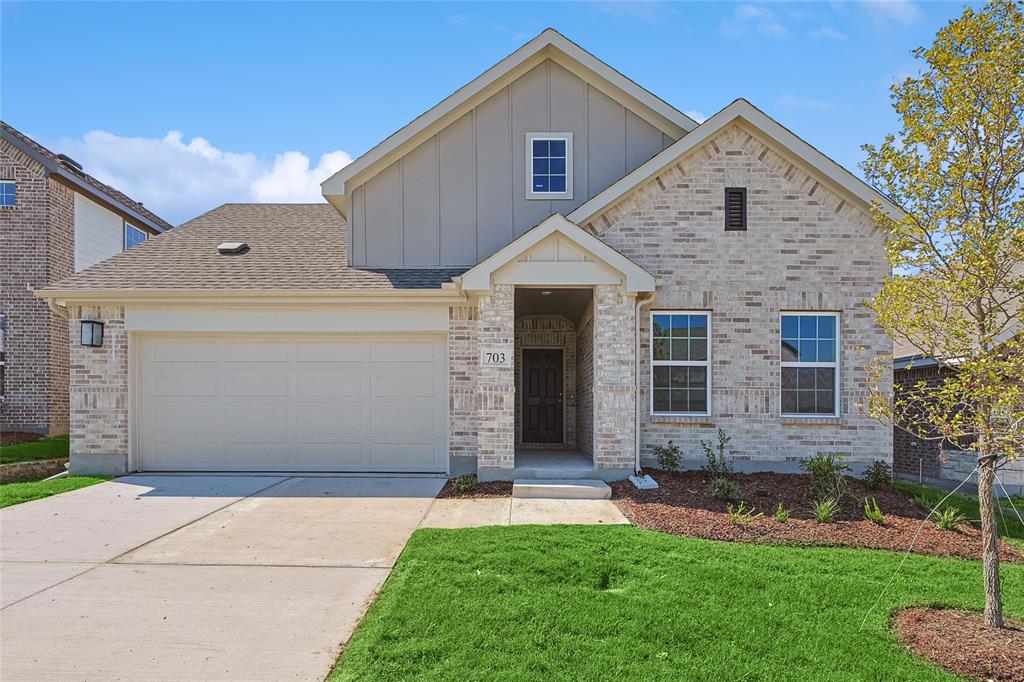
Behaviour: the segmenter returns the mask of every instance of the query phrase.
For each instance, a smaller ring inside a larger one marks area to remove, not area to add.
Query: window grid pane
[[[814,415],[836,415],[837,380],[838,364],[837,317],[833,315],[799,314],[788,314],[781,317],[781,357],[782,361],[781,410],[783,414]]]
[[[534,139],[532,146],[532,191],[536,193],[563,193],[567,191],[567,140],[562,138],[552,138],[550,139]]]
[[[708,350],[708,315],[697,313],[657,313],[652,316],[652,407],[654,413],[685,413],[708,414],[709,371]]]

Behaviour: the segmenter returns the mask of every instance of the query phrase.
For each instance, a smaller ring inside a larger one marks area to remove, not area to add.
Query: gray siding
[[[554,212],[567,213],[675,141],[555,62],[544,61],[352,192],[350,214],[352,234],[351,256],[353,265],[377,267],[469,266],[479,262]],[[552,201],[527,199],[526,136],[527,132],[573,132],[573,199]]]

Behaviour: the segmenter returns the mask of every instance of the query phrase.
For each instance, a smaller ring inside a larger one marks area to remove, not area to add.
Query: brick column
[[[70,372],[69,388],[70,410],[70,473],[104,475],[121,474],[128,472],[128,341],[124,326],[124,310],[120,307],[75,306],[69,308]],[[104,335],[102,348],[81,346],[80,323],[82,319],[104,321]]]
[[[511,480],[514,464],[514,423],[515,401],[514,361],[504,366],[480,366],[478,370],[477,396],[478,458],[478,472],[481,480]],[[489,295],[481,297],[478,303],[478,338],[479,352],[505,353],[508,358],[514,358],[514,285],[494,284]],[[473,360],[479,363],[479,356]]]
[[[635,297],[623,293],[618,285],[597,285],[594,294],[593,404],[593,419],[595,427],[593,450],[593,462],[605,478],[616,478],[631,472],[634,465],[635,402],[634,383]]]

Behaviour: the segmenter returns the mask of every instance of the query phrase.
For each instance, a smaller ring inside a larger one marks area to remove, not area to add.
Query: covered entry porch
[[[636,311],[638,296],[645,298],[654,290],[654,279],[647,272],[557,213],[463,275],[458,284],[476,302],[480,361],[477,371],[477,470],[481,480],[510,480],[518,478],[624,478],[635,471]]]

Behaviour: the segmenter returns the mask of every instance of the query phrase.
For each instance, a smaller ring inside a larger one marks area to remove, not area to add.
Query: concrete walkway
[[[522,523],[626,523],[620,512],[609,501],[524,499],[434,500],[444,481],[436,478],[237,476],[132,476],[0,510],[0,677],[4,680],[323,680],[397,559],[409,536],[418,527],[460,527]]]

